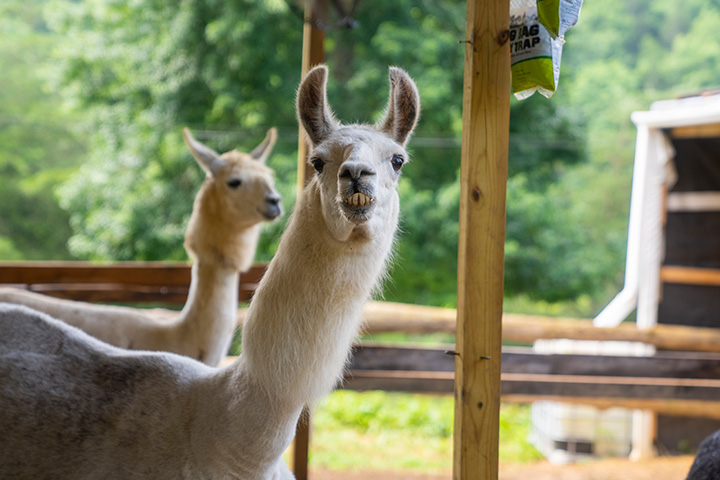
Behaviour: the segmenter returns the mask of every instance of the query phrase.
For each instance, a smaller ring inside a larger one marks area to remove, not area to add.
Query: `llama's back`
[[[161,334],[160,324],[148,317],[140,310],[128,307],[95,304],[84,302],[52,297],[34,292],[8,287],[0,287],[0,302],[22,305],[41,312],[76,327],[101,340],[123,348],[132,348],[133,343],[137,344],[139,339],[143,339],[147,342],[150,338]],[[163,350],[161,347],[153,350]],[[143,347],[134,347],[138,349]]]
[[[716,480],[720,479],[720,429],[702,441],[696,457],[688,475],[686,480]]]
[[[0,477],[17,479],[68,478],[163,478],[159,471],[167,465],[182,466],[188,458],[185,424],[191,421],[189,405],[190,384],[212,371],[207,366],[176,355],[125,351],[103,343],[74,328],[41,313],[22,307],[0,304],[0,438]]]

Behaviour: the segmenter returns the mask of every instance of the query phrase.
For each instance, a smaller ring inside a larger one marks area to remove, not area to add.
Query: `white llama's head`
[[[310,149],[308,159],[315,171],[314,181],[318,184],[323,216],[331,235],[338,241],[346,241],[352,239],[368,239],[394,231],[399,204],[396,188],[403,164],[409,159],[404,147],[416,125],[420,108],[419,96],[414,82],[403,70],[393,67],[389,69],[390,85],[390,95],[386,112],[382,120],[375,125],[342,125],[335,119],[327,101],[326,88],[328,71],[326,66],[317,66],[308,73],[300,85],[297,98],[298,119],[306,132]]]
[[[274,187],[273,171],[264,164],[277,140],[277,131],[274,127],[268,131],[265,139],[250,153],[243,153],[236,150],[229,151],[221,155],[194,138],[189,129],[185,128],[183,134],[185,142],[194,157],[207,174],[203,189],[209,189],[208,194],[212,193],[219,211],[215,212],[218,221],[237,227],[245,228],[263,221],[272,221],[282,214],[281,196]]]

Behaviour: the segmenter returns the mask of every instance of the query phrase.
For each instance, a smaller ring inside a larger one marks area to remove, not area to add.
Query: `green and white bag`
[[[564,41],[563,35],[577,21],[582,0],[510,0],[510,38],[512,85],[512,90],[516,97],[521,100],[529,97],[537,91],[549,99],[556,90],[559,77],[562,48]]]

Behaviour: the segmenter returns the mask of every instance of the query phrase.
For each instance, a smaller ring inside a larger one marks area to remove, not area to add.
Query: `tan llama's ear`
[[[218,171],[225,163],[215,151],[195,139],[188,128],[183,128],[183,137],[186,144],[193,156],[204,170],[211,175],[215,175]]]
[[[409,139],[418,121],[420,110],[420,99],[416,85],[409,75],[402,69],[395,67],[389,67],[390,92],[388,104],[383,120],[379,123],[380,129],[385,132],[403,147]]]
[[[268,130],[265,138],[262,143],[257,146],[250,154],[254,158],[264,164],[272,151],[277,139],[277,130],[274,126]]]
[[[298,120],[303,127],[309,139],[313,146],[318,145],[337,127],[337,123],[328,105],[326,90],[328,71],[327,66],[321,65],[310,70],[301,83],[297,94],[297,112]]]

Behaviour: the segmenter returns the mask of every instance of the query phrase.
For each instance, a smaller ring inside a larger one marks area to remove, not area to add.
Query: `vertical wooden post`
[[[454,453],[453,476],[455,480],[497,480],[500,393],[501,333],[504,263],[505,213],[508,150],[510,94],[509,0],[467,0],[461,167],[460,221],[458,264],[458,305],[456,359]]]
[[[324,63],[324,46],[325,34],[323,30],[316,27],[315,21],[325,22],[325,0],[316,0],[312,2],[308,2],[308,6],[305,11],[305,20],[303,33],[302,64],[301,79],[305,76],[313,66]],[[308,480],[308,468],[310,433],[310,412],[306,407],[301,415],[296,428],[292,460],[292,470],[297,480]],[[297,194],[299,195],[312,174],[311,170],[307,168],[307,145],[303,128],[299,125],[298,157],[297,166]]]
[[[305,20],[303,34],[302,67],[301,77],[304,78],[311,68],[319,64],[324,63],[325,55],[324,48],[325,32],[317,27],[316,29],[315,21],[325,22],[325,0],[316,0],[313,2],[309,2],[305,12]],[[307,149],[304,131],[300,125],[299,128],[298,159],[297,172],[297,179],[298,195],[313,173],[308,167],[306,161],[307,153]]]
[[[308,474],[309,447],[310,435],[310,411],[305,407],[297,424],[295,437],[293,445],[292,464],[292,469],[295,476],[296,480],[308,480]]]

